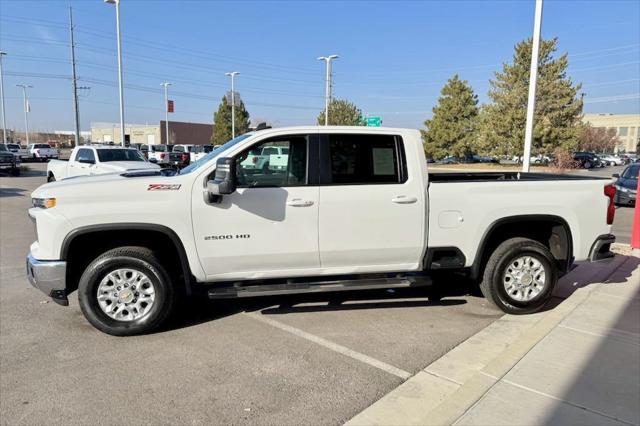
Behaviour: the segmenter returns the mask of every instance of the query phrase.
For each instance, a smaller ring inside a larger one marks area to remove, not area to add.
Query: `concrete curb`
[[[470,409],[531,350],[576,308],[583,303],[598,286],[591,285],[576,289],[570,296],[552,310],[532,315],[522,316],[506,315],[491,325],[465,341],[350,420],[346,425],[452,425]],[[627,259],[623,256],[616,256],[607,267],[592,277],[592,282],[606,282]]]

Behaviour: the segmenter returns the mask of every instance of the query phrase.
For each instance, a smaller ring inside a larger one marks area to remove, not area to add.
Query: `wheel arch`
[[[140,223],[118,223],[116,224],[104,224],[90,225],[74,229],[64,239],[60,251],[60,259],[67,261],[67,295],[75,290],[80,276],[88,264],[98,255],[113,248],[125,245],[138,245],[157,250],[165,261],[171,262],[174,270],[167,270],[168,273],[183,282],[187,294],[191,294],[191,284],[195,279],[192,274],[185,248],[179,236],[171,229],[163,225]]]
[[[484,266],[488,258],[501,242],[514,237],[523,237],[530,238],[543,244],[551,251],[558,264],[560,276],[569,271],[573,262],[573,238],[570,226],[564,218],[556,215],[518,215],[501,218],[495,221],[486,229],[480,242],[470,272],[471,277],[475,279],[482,276]]]

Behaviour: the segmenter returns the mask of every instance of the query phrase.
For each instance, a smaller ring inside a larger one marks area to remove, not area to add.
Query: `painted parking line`
[[[405,380],[411,377],[411,373],[356,351],[299,329],[272,319],[267,316],[254,312],[249,313],[245,312],[245,315],[274,327],[315,343],[333,351],[364,363],[396,376]]]

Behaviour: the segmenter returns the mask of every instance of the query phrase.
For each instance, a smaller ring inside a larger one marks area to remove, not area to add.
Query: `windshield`
[[[40,149],[50,149],[51,147],[50,145],[46,144],[37,144],[33,147]]]
[[[622,175],[623,178],[628,179],[638,179],[638,177],[640,170],[640,165],[634,165],[627,168]]]
[[[178,174],[186,174],[191,172],[199,168],[204,164],[208,162],[215,157],[225,150],[233,146],[252,135],[251,133],[247,133],[239,136],[216,148],[203,157],[181,170]]]
[[[154,152],[165,152],[166,150],[166,146],[164,145],[150,145],[151,150]]]
[[[134,149],[98,149],[97,151],[100,162],[127,161],[146,161],[142,155],[138,150]]]
[[[16,144],[7,144],[7,147],[10,149],[19,149],[21,148],[20,145]]]

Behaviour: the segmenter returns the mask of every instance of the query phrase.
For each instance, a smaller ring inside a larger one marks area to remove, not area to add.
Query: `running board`
[[[431,284],[430,278],[426,277],[404,277],[400,278],[378,278],[350,280],[307,282],[292,282],[272,284],[245,285],[237,284],[234,286],[209,289],[208,293],[209,299],[218,299],[281,295],[307,293],[332,292],[355,290],[360,290],[383,289],[417,287],[426,286]]]

